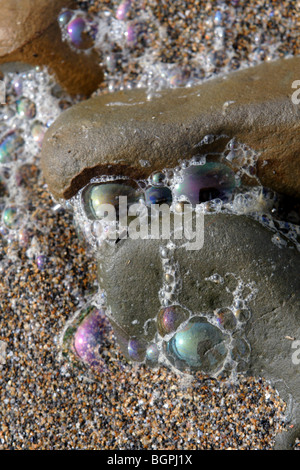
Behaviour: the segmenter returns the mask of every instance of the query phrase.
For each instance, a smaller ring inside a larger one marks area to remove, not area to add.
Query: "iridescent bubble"
[[[46,261],[47,259],[45,255],[39,255],[38,257],[37,255],[36,262],[37,266],[39,270],[43,270],[45,266]]]
[[[108,331],[108,326],[104,311],[91,306],[90,308],[83,312],[83,320],[79,325],[74,335],[73,345],[75,353],[84,362],[93,367],[99,366],[102,361],[100,354],[101,346]]]
[[[11,229],[15,229],[19,227],[21,219],[21,215],[17,207],[13,205],[5,208],[3,212],[3,221],[7,228]]]
[[[116,54],[112,53],[108,55],[107,55],[105,59],[105,64],[108,71],[113,72],[115,71],[117,63],[117,58]]]
[[[130,9],[131,5],[131,0],[123,0],[118,7],[116,11],[116,17],[117,19],[122,21],[125,20],[126,17]]]
[[[35,121],[32,126],[31,129],[31,133],[34,141],[40,146],[42,145],[42,143],[46,130],[46,126],[42,123],[39,121]]]
[[[166,351],[171,357],[179,369],[190,368],[196,370],[200,370],[205,373],[211,373],[221,367],[227,355],[227,350],[225,344],[225,337],[219,329],[206,321],[206,319],[198,317],[198,320],[194,319],[187,324],[182,330],[178,331],[166,345]]]
[[[223,18],[222,12],[219,9],[215,14],[214,19],[214,23],[216,24],[220,24],[222,22]]]
[[[172,194],[171,190],[167,187],[160,187],[150,186],[145,192],[145,202],[147,206],[151,205],[152,204],[161,204],[165,203],[170,205],[172,202]]]
[[[191,204],[196,204],[208,201],[217,198],[224,200],[228,199],[236,185],[235,173],[227,166],[218,162],[209,162],[203,165],[193,165],[183,170],[182,171],[183,180],[174,187],[174,194],[176,197],[185,196],[188,198]]]
[[[161,172],[155,172],[151,177],[151,184],[154,186],[161,186],[163,185],[166,178],[165,174]]]
[[[157,329],[160,335],[163,336],[167,334],[175,331],[180,325],[182,323],[187,319],[187,312],[180,307],[175,305],[176,306],[171,306],[160,310],[157,317]]]
[[[157,345],[154,343],[152,343],[147,347],[146,352],[146,360],[152,364],[156,364],[158,360],[159,356],[159,351]]]
[[[172,274],[168,273],[165,274],[165,279],[166,283],[170,284],[174,282],[174,276]]]
[[[71,40],[72,43],[77,47],[81,47],[83,44],[84,39],[83,36],[86,27],[86,23],[82,17],[77,17],[69,23],[67,27],[67,31]]]
[[[141,197],[137,191],[131,186],[124,184],[113,182],[114,183],[91,184],[84,190],[82,195],[84,206],[84,208],[88,218],[95,219],[103,218],[103,212],[101,206],[104,204],[109,204],[114,206],[118,215],[118,211],[119,205],[119,197],[123,196],[127,198],[127,207],[140,201]]]
[[[173,87],[177,87],[185,85],[189,78],[189,73],[184,69],[174,68],[176,69],[171,70],[168,74],[169,81],[171,86]]]
[[[237,312],[234,308],[233,311],[237,319],[240,323],[244,323],[248,321],[249,320],[251,316],[251,312],[250,310],[246,308],[242,308],[242,309],[237,310]]]
[[[237,322],[235,317],[233,313],[230,309],[226,308],[224,308],[216,311],[215,313],[217,321],[220,327],[224,328],[226,330],[233,330],[236,326]]]
[[[21,79],[20,78],[16,78],[12,83],[12,86],[14,91],[17,96],[20,96],[22,94],[23,88],[23,83]]]
[[[18,239],[19,237],[19,242],[20,246],[24,247],[28,246],[29,242],[32,237],[32,233],[27,229],[26,228],[22,228],[19,232]]]
[[[17,113],[18,113],[20,117],[24,117],[30,119],[34,118],[36,114],[36,108],[35,103],[28,98],[26,97],[22,97],[16,101],[16,105]]]
[[[58,17],[58,21],[61,26],[64,26],[68,24],[68,23],[71,19],[73,15],[73,12],[68,10],[64,10],[66,11],[61,12],[59,16]]]
[[[127,27],[126,34],[127,42],[129,46],[132,46],[136,44],[137,40],[138,33],[137,26],[134,22],[130,23],[129,23]]]
[[[145,358],[146,350],[147,346],[146,342],[136,337],[131,337],[128,343],[128,354],[130,358],[134,361],[140,362],[144,360]]]
[[[11,132],[7,133],[1,141],[0,146],[0,163],[7,163],[13,161],[24,144],[24,141],[20,135],[17,131],[9,131]]]

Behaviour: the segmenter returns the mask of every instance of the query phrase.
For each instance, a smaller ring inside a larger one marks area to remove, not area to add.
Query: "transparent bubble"
[[[147,347],[147,343],[144,341],[136,337],[131,337],[128,343],[128,354],[131,360],[139,362],[142,362],[145,358],[146,351]]]
[[[22,219],[22,214],[20,210],[17,206],[13,205],[6,207],[3,212],[3,221],[6,227],[10,229],[16,229],[20,226]]]
[[[19,152],[22,148],[24,144],[24,140],[23,139],[18,131],[9,131],[2,139],[0,143],[0,163],[7,163],[13,161],[17,156]]]
[[[31,131],[31,133],[34,141],[40,146],[42,145],[43,140],[46,130],[46,126],[41,122],[37,120],[32,124]]]
[[[30,119],[34,118],[36,114],[36,106],[34,102],[28,98],[26,97],[22,97],[16,101],[16,106],[17,112],[20,117],[22,117]]]
[[[149,345],[146,350],[146,361],[149,363],[154,365],[157,364],[159,357],[159,352],[158,347],[156,343],[153,343]]]
[[[227,308],[221,308],[215,311],[215,315],[218,325],[226,330],[232,330],[236,329],[237,321],[231,310]]]
[[[233,359],[234,360],[239,362],[242,361],[246,361],[249,359],[250,353],[250,347],[248,343],[245,339],[241,338],[234,338],[231,344],[231,355]]]
[[[72,17],[73,16],[73,12],[69,10],[63,10],[58,17],[58,21],[61,26],[64,26],[68,24]]]

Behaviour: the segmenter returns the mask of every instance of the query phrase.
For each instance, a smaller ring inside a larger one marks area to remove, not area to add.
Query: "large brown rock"
[[[55,73],[57,81],[72,95],[80,94],[88,96],[98,87],[103,78],[102,70],[99,65],[99,55],[93,50],[89,54],[73,51],[66,42],[62,41],[60,28],[57,19],[59,13],[63,7],[69,7],[74,4],[74,0],[0,0],[0,64],[20,62],[32,65],[46,66]]]
[[[232,73],[191,88],[181,88],[163,91],[148,101],[146,90],[138,89],[95,97],[80,103],[62,113],[46,133],[42,151],[42,167],[50,190],[56,198],[70,198],[95,175],[120,173],[133,177],[145,177],[155,170],[176,166],[181,159],[186,159],[197,153],[224,150],[224,139],[220,139],[212,145],[199,146],[199,142],[207,135],[226,135],[225,142],[234,137],[260,153],[257,165],[257,174],[262,184],[279,192],[294,197],[300,197],[300,111],[291,98],[294,91],[291,84],[299,77],[300,58],[297,57],[264,64]],[[147,161],[148,165],[141,165],[140,161]]]

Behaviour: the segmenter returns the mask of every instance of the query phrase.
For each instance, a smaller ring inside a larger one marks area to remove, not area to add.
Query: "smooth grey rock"
[[[240,324],[239,329],[233,332],[233,338],[237,334],[249,342],[251,349],[250,356],[240,358],[241,371],[252,376],[266,377],[276,387],[285,401],[291,404],[291,422],[294,426],[290,436],[286,433],[278,439],[278,448],[291,446],[292,440],[300,433],[300,366],[292,362],[292,338],[300,339],[300,286],[299,267],[300,255],[295,246],[288,244],[281,248],[272,242],[273,233],[254,220],[244,216],[214,214],[205,216],[204,223],[205,231],[203,249],[190,251],[181,246],[182,240],[176,242],[177,249],[169,251],[172,265],[176,266],[178,286],[174,300],[193,314],[205,314],[212,318],[217,309],[232,306],[234,295],[240,281],[245,285],[240,291],[241,297],[247,300],[245,306],[251,310],[250,318]],[[110,246],[104,245],[98,253],[99,259],[99,284],[106,291],[108,304],[111,310],[110,318],[124,354],[128,356],[127,347],[129,337],[134,336],[151,342],[156,331],[156,317],[160,308],[159,291],[163,284],[162,258],[160,254],[160,247],[168,243],[163,240],[135,240],[127,239]],[[220,275],[214,280],[212,275]],[[247,297],[251,292],[253,298]]]
[[[292,86],[293,82],[299,79],[300,57],[294,57],[249,68],[207,81],[199,86],[161,91],[148,101],[146,90],[138,89],[99,96],[82,102],[63,112],[45,134],[41,156],[43,172],[50,191],[56,199],[70,198],[94,176],[110,174],[139,178],[149,176],[153,171],[175,166],[183,159],[187,159],[194,155],[224,150],[224,144],[234,137],[260,154],[257,165],[257,174],[262,184],[278,192],[300,198],[300,172],[299,155],[300,109],[291,99],[296,90]],[[210,145],[198,146],[206,135],[227,136]],[[140,165],[140,161],[148,162],[147,166]]]

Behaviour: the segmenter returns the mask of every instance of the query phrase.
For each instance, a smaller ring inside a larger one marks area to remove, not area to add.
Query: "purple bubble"
[[[23,88],[23,84],[21,79],[19,78],[18,78],[14,80],[12,84],[14,92],[15,92],[17,96],[20,96],[22,94]]]
[[[136,26],[134,23],[129,23],[127,29],[126,33],[127,41],[128,45],[133,45],[136,43],[137,39],[137,35]]]
[[[135,337],[133,337],[129,340],[128,345],[128,353],[130,358],[134,361],[140,362],[144,360],[146,351],[146,346],[147,348],[146,342]]]
[[[43,255],[39,255],[36,259],[36,263],[39,270],[42,270],[44,268],[46,260],[46,257]]]
[[[131,0],[125,0],[121,2],[117,9],[116,13],[116,17],[117,19],[122,21],[126,18],[127,14],[130,9],[131,5]]]
[[[176,330],[179,326],[186,318],[186,313],[181,307],[177,306],[173,306],[162,309],[159,313],[157,319],[157,324],[159,333],[163,336]]]
[[[79,358],[88,365],[94,367],[105,366],[104,362],[100,354],[101,345],[103,344],[104,340],[108,333],[108,321],[103,310],[92,308],[78,327],[74,337],[74,349]]]
[[[67,27],[67,31],[73,44],[78,47],[81,46],[82,42],[83,42],[82,33],[84,32],[86,25],[84,19],[80,17],[77,17],[69,23]]]

